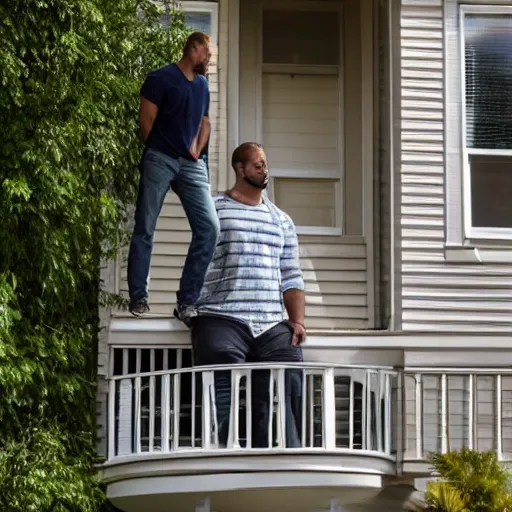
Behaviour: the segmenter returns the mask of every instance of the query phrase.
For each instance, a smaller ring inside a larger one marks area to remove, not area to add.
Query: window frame
[[[475,149],[467,147],[466,90],[465,63],[465,42],[464,21],[466,14],[480,14],[484,15],[489,14],[493,15],[506,14],[512,16],[512,6],[480,5],[476,5],[460,4],[459,11],[460,53],[461,71],[461,84],[462,134],[463,180],[464,214],[464,228],[467,239],[474,240],[512,240],[512,228],[484,227],[473,227],[472,222],[471,181],[471,171],[469,162],[471,155],[498,156],[512,157],[512,149],[507,150],[485,149]]]
[[[218,41],[218,3],[214,1],[203,1],[185,0],[181,2],[181,11],[184,13],[210,13],[211,21],[210,46],[217,47]]]
[[[344,124],[345,120],[344,111],[344,28],[343,7],[341,3],[326,4],[318,1],[284,3],[274,0],[261,2],[261,20],[264,11],[273,10],[285,10],[296,11],[300,10],[316,12],[337,12],[339,19],[339,65],[305,65],[264,63],[262,48],[259,57],[262,74],[282,74],[287,73],[299,75],[324,75],[337,76],[338,82],[338,130],[337,128],[339,170],[314,170],[274,168],[270,161],[270,172],[269,195],[271,200],[275,201],[274,190],[274,178],[283,178],[325,180],[335,180],[335,226],[310,226],[296,225],[296,232],[300,235],[313,235],[340,236],[344,235],[344,188],[345,171],[344,160],[345,156],[344,143]],[[260,140],[263,140],[263,124],[261,119],[259,125],[261,129]],[[263,25],[261,21],[261,30],[263,30]]]
[[[472,228],[471,205],[470,173],[468,155],[466,149],[465,74],[463,19],[465,13],[489,14],[503,13],[512,14],[512,7],[509,0],[493,0],[492,4],[481,0],[446,0],[444,7],[444,90],[445,96],[444,119],[445,146],[444,150],[445,182],[445,259],[450,262],[459,263],[512,263],[512,248],[510,244],[512,237],[512,229],[502,228]]]

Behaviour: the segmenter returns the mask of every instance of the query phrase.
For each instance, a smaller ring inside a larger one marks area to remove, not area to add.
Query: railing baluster
[[[180,416],[181,406],[180,401],[181,391],[180,387],[181,383],[181,374],[176,372],[173,378],[173,426],[172,449],[173,451],[177,451],[179,448],[179,438],[180,434],[179,430],[180,424]]]
[[[161,415],[161,436],[162,452],[169,452],[170,423],[169,425],[170,409],[170,376],[171,375],[167,374],[162,376],[162,392]]]
[[[503,460],[502,437],[502,376],[498,374],[495,379],[496,381],[495,387],[496,387],[496,444],[496,448],[498,460]]]
[[[376,372],[377,379],[376,402],[376,417],[377,441],[377,451],[383,451],[382,422],[382,397],[383,387],[382,378],[383,376],[381,370]]]
[[[387,371],[385,374],[385,394],[384,401],[385,405],[384,420],[384,450],[386,454],[391,454],[391,421],[391,405],[392,407],[391,398],[392,393],[391,388],[391,376]]]
[[[416,459],[423,459],[423,413],[422,415],[423,407],[423,399],[422,378],[421,374],[415,374],[415,413],[416,421],[415,419],[416,433]]]
[[[354,379],[350,376],[349,393],[349,449],[354,449],[354,409],[355,405],[354,400],[354,388],[355,384]],[[334,412],[336,413],[336,409]]]
[[[363,376],[362,399],[362,410],[361,415],[362,419],[361,432],[361,438],[362,450],[367,450],[368,448],[367,440],[366,427],[368,421],[367,414],[368,405],[367,404],[367,390],[368,384],[367,371],[365,371]],[[353,372],[351,372],[351,380],[353,377]]]
[[[277,446],[281,448],[286,447],[286,402],[285,379],[285,369],[279,368],[277,371],[277,423]]]
[[[155,416],[155,406],[155,376],[151,375],[149,378],[149,452],[154,452]],[[150,348],[150,371],[153,373],[155,370],[155,350]]]
[[[443,373],[441,376],[441,453],[445,453],[448,451],[449,439],[448,430],[447,405],[447,376]]]
[[[197,373],[194,371],[192,371],[191,376],[191,435],[191,447],[195,449],[195,441],[196,433],[195,435],[196,425],[196,383]]]
[[[312,374],[308,376],[309,384],[309,402],[310,406],[309,411],[309,426],[310,438],[309,447],[314,447],[314,434],[315,420],[314,413],[315,415],[314,390],[314,381],[315,375]]]
[[[473,450],[475,443],[475,435],[474,431],[475,419],[474,396],[475,380],[475,376],[472,374],[469,375],[468,384],[469,389],[468,392],[468,448]]]
[[[170,376],[166,374],[162,376],[161,385],[161,449],[164,453],[169,451],[169,433],[170,399]],[[162,369],[167,372],[168,369],[168,349],[163,349],[163,360]]]
[[[108,459],[111,460],[116,456],[116,444],[115,440],[116,420],[115,402],[116,392],[116,385],[118,381],[112,380],[109,383],[108,411]],[[121,424],[121,416],[119,413],[119,424]]]
[[[371,375],[370,371],[367,371],[365,376],[366,388],[366,430],[365,434],[366,438],[366,450],[372,450],[373,448],[371,438],[372,416],[371,391]]]
[[[141,377],[136,377],[135,380],[135,442],[135,453],[137,454],[141,453]]]
[[[269,411],[268,434],[268,447],[272,449],[273,443],[273,412],[274,390],[274,370],[270,370],[269,373]]]
[[[323,374],[323,401],[322,412],[324,427],[324,447],[328,450],[334,450],[336,446],[336,418],[334,413],[335,409],[335,395],[334,372],[334,368],[325,368]]]
[[[304,448],[306,447],[306,436],[307,414],[307,377],[306,370],[302,370],[302,394],[301,417],[301,421],[302,425],[301,434],[301,447]]]
[[[246,374],[246,448],[252,448],[252,370],[248,370]]]
[[[241,373],[237,370],[231,370],[231,394],[230,417],[228,441],[227,448],[240,448],[239,439],[239,423],[240,401],[240,389]]]
[[[203,449],[207,450],[211,448],[211,418],[211,395],[214,379],[214,371],[204,371],[202,374],[202,443]]]

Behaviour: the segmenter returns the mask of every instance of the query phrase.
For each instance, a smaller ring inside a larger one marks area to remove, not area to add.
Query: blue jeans
[[[268,362],[302,362],[302,351],[299,346],[291,345],[292,330],[287,322],[280,323],[256,338],[254,338],[245,324],[228,318],[205,315],[193,319],[191,332],[194,355],[194,364],[198,366],[217,364],[228,365],[249,362],[261,363]],[[269,404],[273,397],[269,397],[269,370],[252,370],[252,448],[268,448]],[[285,388],[286,446],[290,448],[301,447],[302,407],[302,370],[285,370]],[[215,376],[215,394],[219,440],[221,444],[226,445],[228,436],[231,404],[231,371],[216,371]]]
[[[155,150],[148,149],[143,157],[135,215],[135,224],[128,257],[128,281],[130,300],[133,302],[148,296],[148,281],[155,228],[165,197],[170,187],[179,196],[192,230],[192,239],[185,262],[180,283],[180,289],[177,295],[178,303],[186,305],[194,304],[199,297],[207,269],[213,255],[219,234],[219,225],[214,203],[211,196],[207,170],[203,160],[195,162],[182,158],[173,158]]]

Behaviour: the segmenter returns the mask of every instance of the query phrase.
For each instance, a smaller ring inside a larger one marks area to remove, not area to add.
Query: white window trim
[[[464,72],[465,68],[464,55],[464,35],[462,27],[463,16],[469,13],[512,14],[512,8],[508,0],[494,0],[492,5],[488,5],[479,0],[466,0],[462,6],[455,0],[446,0],[444,9],[445,29],[445,128],[446,224],[445,260],[457,263],[512,263],[512,257],[512,229],[502,228],[476,228],[471,226],[471,202],[469,154],[493,154],[507,156],[512,155],[512,151],[499,151],[466,149],[465,89]],[[455,59],[459,59],[460,67],[451,65]]]
[[[344,198],[343,194],[344,190],[344,96],[344,68],[343,55],[344,47],[343,12],[341,3],[331,5],[316,1],[286,3],[278,0],[261,2],[261,13],[265,10],[304,10],[322,12],[339,12],[340,39],[339,44],[339,65],[313,65],[275,64],[264,63],[262,54],[260,57],[261,73],[276,73],[334,75],[338,76],[338,107],[339,111],[338,120],[338,159],[340,166],[340,170],[324,170],[278,169],[270,168],[271,180],[269,190],[270,200],[275,201],[273,182],[273,178],[295,178],[324,179],[335,180],[335,202],[336,210],[335,214],[336,226],[296,226],[297,235],[330,236],[342,236],[344,232]],[[260,140],[263,140],[262,125],[262,119],[259,119],[260,132]]]
[[[181,2],[181,10],[185,13],[207,13],[211,14],[211,25],[210,42],[211,46],[217,46],[218,42],[218,3],[211,1],[195,1],[187,0]]]

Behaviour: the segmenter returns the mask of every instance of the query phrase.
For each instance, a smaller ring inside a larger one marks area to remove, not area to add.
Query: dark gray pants
[[[227,365],[253,362],[257,363],[302,362],[302,351],[300,347],[291,344],[293,330],[287,322],[282,322],[256,338],[252,334],[246,324],[227,318],[210,315],[205,315],[194,318],[191,329],[195,365]],[[266,370],[254,370],[252,374],[252,447],[268,448],[269,402],[274,398],[269,396],[270,371]],[[286,447],[300,447],[301,439],[302,370],[287,370],[285,374],[286,406]],[[216,404],[219,433],[219,442],[225,445],[227,441],[231,400],[231,376],[229,371],[218,371],[215,375]]]

